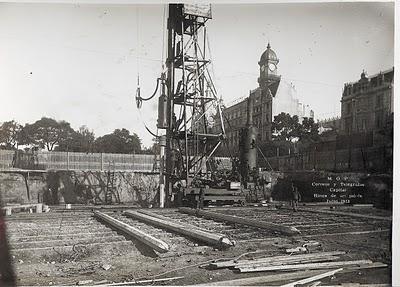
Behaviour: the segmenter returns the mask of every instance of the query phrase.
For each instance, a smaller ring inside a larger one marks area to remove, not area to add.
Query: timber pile
[[[99,219],[107,223],[122,232],[129,235],[129,236],[133,237],[146,245],[155,250],[162,253],[169,251],[169,247],[167,243],[144,232],[136,228],[114,218],[108,215],[98,211],[94,211],[94,216]]]
[[[205,242],[209,244],[218,246],[222,248],[227,248],[235,245],[235,243],[229,239],[226,235],[213,233],[208,231],[199,229],[198,227],[187,224],[182,224],[174,221],[169,218],[147,211],[140,210],[139,212],[130,210],[123,212],[124,216],[125,215],[150,224],[167,230],[171,232],[175,232],[186,236],[199,241]]]

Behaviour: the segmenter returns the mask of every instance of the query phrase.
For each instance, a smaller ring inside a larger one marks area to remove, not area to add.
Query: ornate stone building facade
[[[374,131],[383,129],[390,120],[394,109],[393,104],[393,91],[394,69],[395,68],[367,77],[364,71],[361,75],[361,78],[356,82],[345,84],[341,101],[341,132],[344,134],[350,134]]]

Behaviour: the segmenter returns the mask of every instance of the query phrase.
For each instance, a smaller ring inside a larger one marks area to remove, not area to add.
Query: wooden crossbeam
[[[301,232],[295,228],[263,221],[259,220],[250,219],[242,217],[227,215],[220,213],[213,212],[202,210],[183,207],[178,209],[180,212],[189,214],[214,220],[226,221],[227,222],[240,224],[247,225],[268,230],[277,232],[288,235],[296,235]]]

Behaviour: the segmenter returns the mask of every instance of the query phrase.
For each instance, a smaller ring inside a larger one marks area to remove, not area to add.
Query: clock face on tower
[[[269,63],[268,67],[270,71],[274,72],[275,71],[277,67],[276,68],[276,64],[272,63]]]

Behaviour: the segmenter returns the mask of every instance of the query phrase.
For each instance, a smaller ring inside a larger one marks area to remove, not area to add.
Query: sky
[[[84,124],[98,136],[110,133],[117,128],[126,128],[138,134],[145,146],[151,145],[152,137],[144,127],[144,123],[155,132],[157,115],[157,99],[144,103],[140,112],[136,107],[134,99],[139,74],[142,97],[150,95],[160,74],[166,47],[166,5],[140,5],[0,3],[0,122],[13,119],[22,124],[31,123],[45,116],[68,121],[76,129]],[[394,66],[394,3],[355,3],[253,4],[212,4],[213,18],[207,24],[214,80],[217,89],[225,104],[229,105],[248,95],[249,91],[257,87],[258,65],[259,58],[269,42],[279,58],[278,71],[284,81],[295,84],[299,100],[314,109],[317,120],[340,115],[340,100],[344,83],[358,80],[363,69],[371,75]]]

